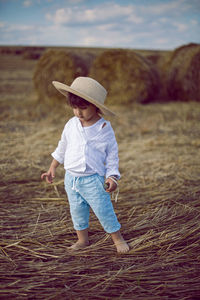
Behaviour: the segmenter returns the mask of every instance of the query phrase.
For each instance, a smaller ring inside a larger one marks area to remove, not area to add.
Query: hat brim
[[[83,93],[79,92],[79,91],[74,89],[67,85],[59,82],[57,81],[53,81],[52,83],[57,90],[62,94],[65,96],[67,96],[69,92],[78,96],[82,98],[99,108],[103,114],[113,116],[117,115],[109,109],[104,105],[96,101]]]

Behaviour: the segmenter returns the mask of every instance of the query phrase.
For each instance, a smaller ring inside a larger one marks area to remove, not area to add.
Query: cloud
[[[27,0],[23,2],[23,5],[26,7],[30,7],[32,5],[32,1],[31,0]]]
[[[121,4],[114,2],[107,2],[103,4],[94,5],[93,7],[89,7],[84,4],[58,8],[54,13],[50,13],[45,16],[53,27],[59,32],[59,36],[61,36],[61,32],[65,35],[74,32],[70,37],[70,43],[74,45],[93,46],[118,47],[137,47],[141,45],[146,48],[169,48],[177,46],[178,40],[181,40],[183,34],[187,33],[192,25],[186,24],[182,13],[188,8],[186,0],[177,0],[173,1],[160,2],[155,4],[149,3],[145,6],[137,3],[128,5],[124,2]],[[178,39],[174,37],[179,34]],[[194,27],[195,22],[192,23]]]
[[[63,8],[60,8],[56,10],[55,14],[46,14],[47,19],[58,25],[68,25],[68,26],[76,24],[95,24],[99,23],[109,22],[116,19],[121,22],[125,21],[135,23],[137,24],[142,22],[143,20],[141,17],[137,16],[134,10],[134,5],[123,6],[116,3],[104,3],[104,5],[99,5],[93,8],[86,8],[82,7],[82,8],[75,6]]]
[[[165,38],[159,38],[161,39],[156,39],[155,42],[157,45],[168,45],[169,43],[169,39]]]
[[[5,28],[6,24],[4,22],[0,22],[0,29],[1,29]]]
[[[154,4],[152,4],[148,6],[143,6],[143,10],[147,10],[148,8],[148,12],[152,14],[159,15],[165,15],[169,13],[180,13],[181,11],[186,9],[187,3],[185,3],[185,0],[177,0],[175,1],[171,1],[166,3],[160,2],[158,5],[157,3],[153,5]]]
[[[4,19],[2,14],[0,25],[0,39],[1,43],[8,43],[6,37],[17,43],[25,44],[75,46],[108,47],[166,49],[177,47],[181,43],[193,41],[199,42],[199,31],[200,19],[198,13],[200,10],[194,10],[198,7],[200,8],[199,0],[185,0],[145,1],[146,5],[144,7],[144,1],[129,1],[132,4],[127,4],[128,1],[117,0],[100,1],[72,0],[52,1],[54,0],[21,0],[24,7],[34,6],[34,18],[32,20],[33,15],[32,8],[26,10],[30,15],[30,19],[25,18],[23,23],[23,18],[12,18],[9,23],[8,19]],[[39,14],[35,14],[36,8]]]
[[[190,21],[192,25],[198,25],[198,21],[195,19],[193,19]]]
[[[28,32],[34,30],[35,30],[36,27],[33,25],[16,24],[15,24],[7,24],[6,28],[4,25],[4,31],[9,32],[23,32],[27,31]]]
[[[188,26],[187,25],[182,23],[174,22],[173,24],[177,29],[179,32],[183,32],[187,30],[188,30]]]

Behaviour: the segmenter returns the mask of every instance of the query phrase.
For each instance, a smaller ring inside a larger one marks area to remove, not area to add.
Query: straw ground
[[[119,145],[121,179],[119,200],[114,206],[122,227],[123,234],[130,244],[131,250],[127,255],[117,255],[108,235],[104,233],[95,216],[91,214],[90,238],[92,243],[87,249],[74,253],[68,252],[67,247],[76,240],[69,213],[69,209],[63,186],[63,173],[62,166],[58,171],[58,175],[54,184],[50,186],[40,181],[40,175],[48,166],[51,159],[50,155],[57,143],[66,120],[71,115],[64,103],[60,111],[37,106],[31,79],[35,61],[23,61],[21,57],[5,55],[1,61],[1,97],[0,102],[1,116],[0,120],[1,152],[0,164],[1,170],[0,191],[1,195],[0,206],[1,233],[0,248],[0,299],[7,299],[142,299],[182,299],[200,299],[200,247],[199,243],[200,233],[200,166],[199,160],[200,140],[200,105],[196,103],[157,103],[144,106],[139,105],[111,107],[120,115],[118,119],[111,119]]]

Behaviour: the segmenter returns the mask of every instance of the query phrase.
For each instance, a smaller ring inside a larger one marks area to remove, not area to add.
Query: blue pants
[[[116,217],[110,197],[110,194],[106,192],[103,186],[104,182],[104,177],[97,174],[94,174],[90,176],[76,177],[73,176],[66,171],[65,178],[65,189],[67,193],[70,206],[70,211],[73,223],[75,230],[83,230],[89,227],[89,216],[90,206],[93,211],[99,220],[104,229],[107,233],[111,233],[115,232],[119,230],[121,226]]]

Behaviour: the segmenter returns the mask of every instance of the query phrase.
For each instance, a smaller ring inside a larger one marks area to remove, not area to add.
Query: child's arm
[[[67,133],[66,133],[68,126],[68,122],[65,126],[61,136],[61,138],[55,151],[51,154],[53,157],[52,163],[51,164],[49,170],[41,175],[41,179],[44,179],[46,176],[46,182],[49,183],[53,183],[53,179],[55,178],[56,169],[59,165],[64,163],[64,158],[67,144],[67,140],[66,139]]]
[[[107,145],[106,154],[105,164],[106,172],[106,180],[105,182],[108,186],[106,190],[106,192],[112,192],[116,190],[118,185],[118,179],[120,179],[119,166],[118,147],[114,132],[111,126],[108,127],[110,127],[109,136],[109,140]]]
[[[49,170],[41,175],[41,179],[43,180],[46,176],[46,179],[47,183],[53,183],[53,180],[55,177],[56,168],[58,167],[60,163],[55,159],[53,159],[51,164]]]

